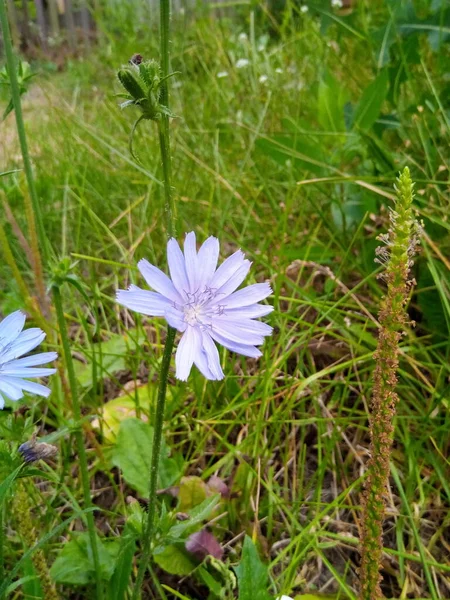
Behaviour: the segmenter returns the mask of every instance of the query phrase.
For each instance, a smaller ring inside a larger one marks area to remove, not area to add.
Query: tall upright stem
[[[387,292],[382,301],[379,315],[380,327],[377,347],[374,357],[376,362],[372,395],[370,426],[371,441],[368,474],[362,499],[361,565],[359,573],[360,585],[360,600],[377,600],[383,597],[380,584],[382,579],[380,572],[383,553],[383,525],[390,468],[391,449],[394,437],[394,421],[398,399],[396,388],[398,381],[397,371],[399,363],[400,341],[409,322],[406,306],[413,283],[409,278],[413,255],[416,247],[417,226],[415,222],[412,205],[413,197],[413,184],[410,177],[409,170],[406,166],[398,179],[396,188],[397,196],[394,209],[390,214],[391,226],[388,234],[379,237],[387,246],[379,249],[377,254],[381,263],[387,262],[384,274],[387,284]]]
[[[155,415],[154,432],[153,439],[150,471],[149,492],[149,504],[146,524],[143,539],[143,547],[137,576],[133,591],[132,600],[137,600],[139,597],[145,574],[150,559],[151,551],[151,545],[153,537],[156,513],[156,497],[163,424],[168,375],[176,330],[172,328],[169,328],[164,350],[160,374],[157,404]]]
[[[82,431],[81,426],[81,412],[78,395],[78,391],[76,377],[70,347],[60,290],[58,286],[54,284],[53,289],[53,297],[59,330],[61,338],[65,362],[67,370],[72,400],[72,406],[75,423],[75,436],[79,461],[79,465],[82,482],[84,502],[85,508],[91,508],[92,504],[87,460]],[[102,600],[103,594],[97,538],[95,531],[94,517],[92,512],[88,512],[86,516],[93,559],[96,576],[97,592],[97,599]]]
[[[159,384],[154,426],[154,431],[149,482],[149,505],[146,524],[143,539],[143,549],[136,580],[133,591],[132,600],[138,600],[151,554],[151,547],[155,528],[157,487],[165,403],[169,370],[174,343],[176,330],[169,326],[165,344],[161,368],[159,375]],[[167,233],[169,238],[176,235],[175,218],[175,209],[172,188],[171,157],[170,142],[169,117],[166,115],[162,115],[159,125],[159,138],[164,180],[165,206],[167,222]],[[161,63],[161,75],[164,79],[169,73],[170,58],[169,47],[170,0],[160,0],[160,41]],[[169,108],[169,94],[166,80],[162,83],[160,102]]]

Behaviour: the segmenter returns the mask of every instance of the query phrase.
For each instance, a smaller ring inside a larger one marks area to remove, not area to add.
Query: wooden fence
[[[82,1],[78,0],[74,6],[73,0],[6,0],[12,38],[14,46],[24,52],[31,51],[41,51],[45,53],[63,42],[67,44],[70,49],[75,50],[80,44],[89,45],[92,38],[95,33],[94,22],[91,15],[93,7],[89,6],[86,0]]]

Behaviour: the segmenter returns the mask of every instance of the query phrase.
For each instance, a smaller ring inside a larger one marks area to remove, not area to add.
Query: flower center
[[[202,312],[202,306],[197,304],[198,305],[185,305],[184,310],[184,319],[188,324],[192,326],[202,324],[201,320]]]
[[[184,316],[184,321],[189,325],[206,327],[211,326],[211,318],[215,315],[221,315],[225,311],[223,306],[210,305],[210,302],[217,296],[217,291],[206,286],[205,286],[203,290],[199,290],[193,293],[185,291],[186,301],[182,309]]]

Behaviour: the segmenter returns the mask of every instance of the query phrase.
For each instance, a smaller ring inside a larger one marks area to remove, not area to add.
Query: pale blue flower
[[[4,318],[0,323],[0,409],[4,408],[4,399],[3,395],[13,401],[21,400],[24,391],[44,397],[49,397],[50,389],[40,384],[24,379],[30,377],[42,377],[52,375],[56,370],[52,368],[43,368],[38,366],[57,359],[57,352],[49,352],[36,354],[23,358],[19,358],[39,345],[45,337],[45,333],[40,328],[31,328],[23,331],[26,317],[21,311],[17,311]]]
[[[138,268],[149,286],[155,291],[146,291],[132,284],[128,290],[118,290],[117,301],[128,308],[146,315],[165,317],[170,326],[183,333],[176,354],[176,378],[186,381],[194,363],[207,379],[219,380],[224,378],[215,341],[230,350],[246,356],[257,358],[262,354],[256,346],[261,345],[272,330],[270,326],[255,319],[270,313],[274,307],[257,303],[272,293],[269,283],[257,283],[236,291],[249,272],[251,262],[245,258],[240,249],[224,261],[216,270],[219,253],[219,241],[214,237],[208,237],[197,253],[195,233],[191,232],[186,235],[183,254],[176,240],[170,239],[167,246],[168,262],[171,278],[144,259],[138,263]]]

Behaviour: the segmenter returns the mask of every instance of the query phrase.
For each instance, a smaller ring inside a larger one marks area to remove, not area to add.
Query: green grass
[[[408,164],[416,184],[416,209],[425,226],[421,252],[413,269],[417,282],[408,311],[416,323],[402,340],[398,412],[385,534],[384,591],[387,598],[450,598],[448,449],[449,415],[449,252],[448,149],[449,145],[446,12],[424,0],[393,9],[397,4],[360,2],[350,15],[322,6],[303,15],[289,2],[284,12],[239,6],[219,19],[204,11],[172,21],[172,68],[181,73],[171,81],[172,110],[178,115],[171,126],[179,237],[193,229],[201,241],[211,234],[220,238],[222,259],[240,246],[253,262],[249,283],[271,279],[276,310],[268,319],[275,329],[258,362],[223,352],[224,382],[207,382],[195,371],[186,385],[171,379],[164,436],[181,477],[197,476],[206,482],[216,473],[233,492],[206,520],[214,519],[211,530],[225,547],[225,564],[238,564],[245,532],[253,537],[269,570],[271,595],[323,592],[340,599],[357,597],[357,548],[360,493],[369,442],[367,408],[370,399],[379,302],[384,288],[374,261],[377,235],[386,231],[392,186],[399,170]],[[126,498],[142,498],[115,464],[115,446],[105,439],[103,403],[126,393],[140,415],[151,418],[165,329],[163,321],[126,313],[114,301],[114,290],[142,281],[134,265],[143,257],[165,269],[165,243],[162,177],[156,128],[147,122],[139,128],[134,145],[140,164],[128,154],[128,137],[134,115],[118,109],[116,69],[138,51],[148,58],[157,56],[157,32],[126,21],[119,33],[105,15],[103,42],[87,57],[69,60],[63,73],[55,74],[43,63],[23,100],[28,137],[53,260],[71,257],[84,294],[67,285],[64,299],[86,419],[85,435],[98,531],[115,557],[139,509]],[[59,446],[59,458],[28,479],[37,532],[50,565],[76,530],[81,530],[82,493],[71,430],[71,412],[64,388],[54,376],[49,401],[28,398],[14,420],[6,410],[0,416],[3,437],[12,449],[34,431]],[[146,598],[175,598],[207,598],[203,569],[216,577],[223,589],[228,576],[208,565],[187,576],[170,575],[160,562],[146,577]],[[23,199],[27,188],[22,172],[0,178],[0,192],[27,238]],[[0,172],[22,167],[12,114],[0,128]],[[3,315],[25,304],[8,265],[0,263],[0,304]],[[8,573],[23,554],[13,515],[5,511],[4,569]],[[33,275],[26,252],[5,215],[1,216],[15,260],[33,294]],[[41,597],[30,561],[19,568],[17,577],[31,576],[11,597]],[[61,598],[93,598],[95,586],[60,583]],[[423,28],[425,23],[440,23],[442,39]],[[110,579],[105,591],[117,590],[117,579]],[[247,67],[235,68],[239,58],[249,59]],[[417,15],[407,14],[413,4]]]

